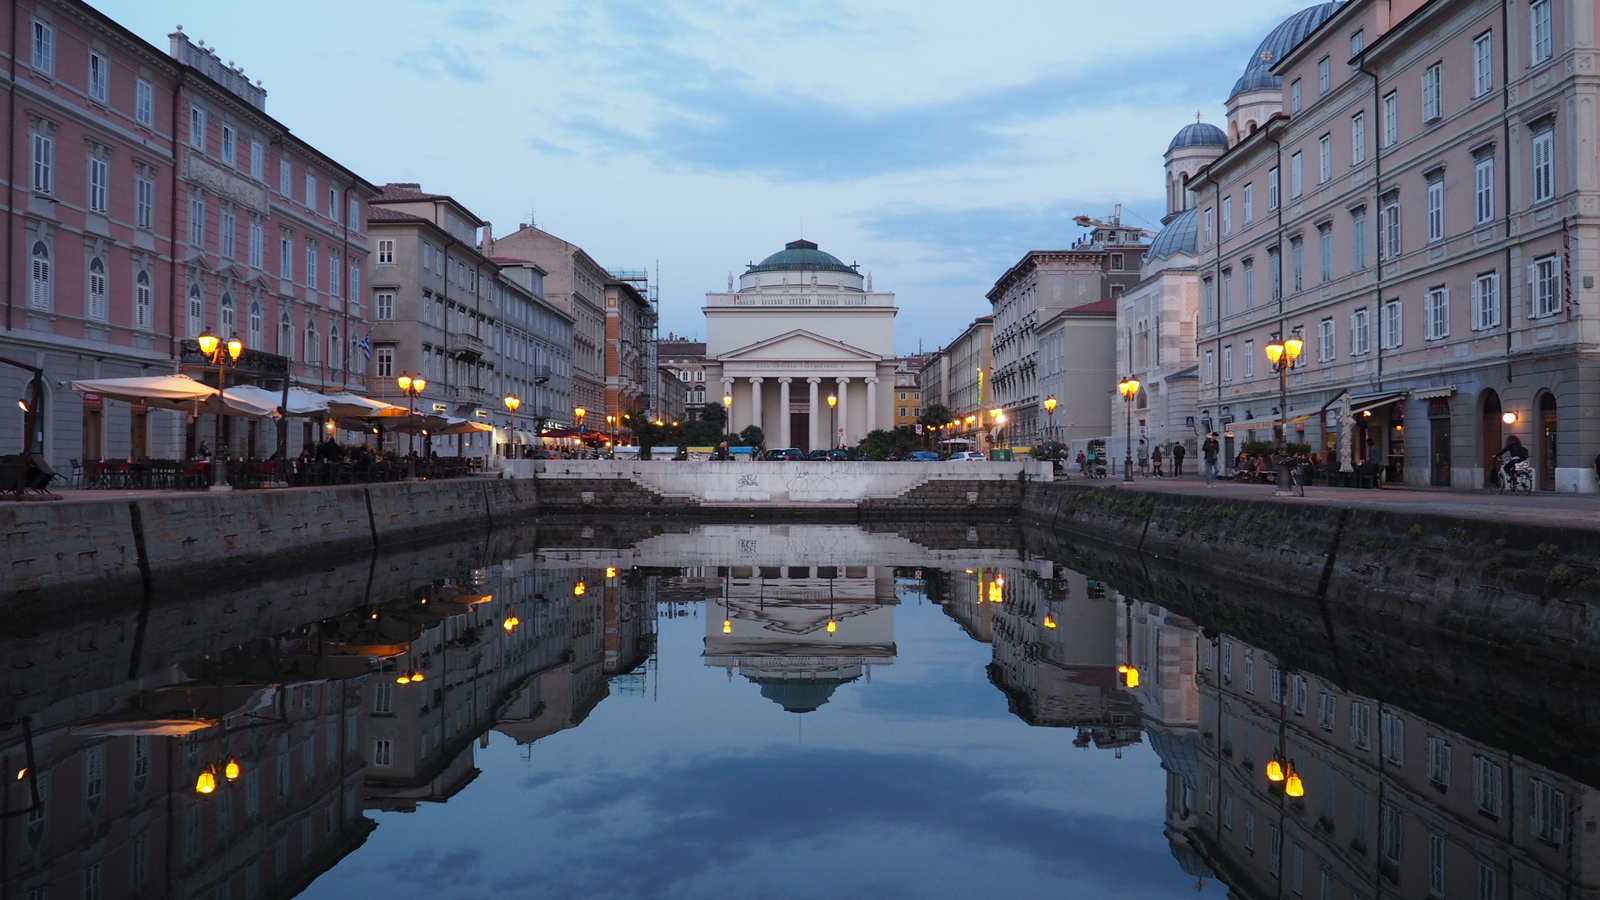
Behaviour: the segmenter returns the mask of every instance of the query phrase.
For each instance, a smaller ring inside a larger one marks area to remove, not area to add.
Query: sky
[[[608,268],[659,268],[662,332],[704,337],[703,294],[725,289],[727,275],[803,236],[875,277],[875,289],[897,293],[899,352],[941,347],[987,309],[986,290],[1028,250],[1063,248],[1082,234],[1074,215],[1109,216],[1120,202],[1128,223],[1155,229],[1163,212],[1162,155],[1172,135],[1199,113],[1222,124],[1226,94],[1261,37],[1305,0],[1148,0],[1137,7],[1080,0],[982,3],[917,0],[778,2],[743,0],[274,0],[269,4],[197,0],[98,0],[96,6],[160,48],[176,24],[265,83],[269,112],[295,133],[375,184],[407,180],[455,197],[504,235],[527,220],[581,246]]]

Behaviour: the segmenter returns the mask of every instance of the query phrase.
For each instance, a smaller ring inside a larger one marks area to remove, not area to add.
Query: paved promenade
[[[1547,526],[1600,530],[1600,494],[1561,494],[1538,492],[1532,495],[1499,495],[1490,491],[1461,491],[1390,486],[1382,489],[1307,487],[1305,497],[1275,497],[1272,484],[1237,483],[1219,480],[1214,488],[1207,488],[1201,475],[1178,478],[1138,478],[1132,486],[1134,490],[1213,497],[1219,499],[1235,498],[1290,504],[1310,504],[1500,520],[1508,524],[1535,523]],[[1071,476],[1071,485],[1108,489],[1123,489],[1127,486],[1118,478],[1093,479]]]

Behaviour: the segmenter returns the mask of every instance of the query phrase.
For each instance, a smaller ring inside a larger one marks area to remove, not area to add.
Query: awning
[[[407,408],[360,396],[349,392],[338,392],[318,395],[327,405],[327,411],[330,416],[356,418],[402,416],[407,415]]]
[[[1450,386],[1417,390],[1410,393],[1411,399],[1422,400],[1427,400],[1448,397],[1454,394],[1457,390],[1456,386],[1452,385]]]
[[[951,438],[938,442],[942,444],[949,444],[970,445],[974,444],[974,441],[964,438]]]
[[[250,386],[237,386],[224,393],[182,374],[72,381],[71,389],[124,401],[142,403],[151,407],[183,411],[197,415],[205,413],[259,418],[275,415],[277,401],[266,404],[257,403],[243,388],[260,391]]]
[[[431,433],[435,435],[458,435],[490,432],[494,431],[494,426],[488,423],[465,419],[451,418],[446,418],[445,424],[436,429],[431,429]]]
[[[1351,415],[1358,416],[1367,411],[1391,404],[1396,401],[1403,399],[1408,395],[1408,391],[1395,391],[1362,397],[1351,397]],[[1331,399],[1321,407],[1318,413],[1324,413],[1331,407],[1338,403],[1343,393]]]
[[[553,438],[575,438],[579,437],[579,433],[573,429],[561,429],[549,429],[542,432],[542,437]]]

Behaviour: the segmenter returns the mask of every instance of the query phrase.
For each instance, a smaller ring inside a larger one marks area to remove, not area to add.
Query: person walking
[[[1149,472],[1150,456],[1148,447],[1146,441],[1141,438],[1139,442],[1137,454],[1137,463],[1140,477],[1149,477]]]
[[[1088,475],[1087,470],[1088,458],[1084,451],[1080,449],[1076,460],[1080,470],[1080,475]],[[1600,461],[1597,461],[1597,467],[1600,467]]]
[[[1150,457],[1153,476],[1159,478],[1163,477],[1163,454],[1159,443],[1152,448]]]
[[[1217,432],[1209,432],[1201,448],[1206,484],[1208,488],[1214,488],[1217,475],[1218,458],[1220,451],[1220,445],[1217,439]]]
[[[1183,477],[1183,465],[1186,454],[1186,450],[1184,445],[1181,441],[1174,444],[1171,451],[1174,467],[1174,477]]]

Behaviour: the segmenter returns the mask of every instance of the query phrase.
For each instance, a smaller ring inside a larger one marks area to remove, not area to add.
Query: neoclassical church
[[[735,433],[753,424],[762,428],[767,446],[812,448],[852,446],[873,430],[893,428],[893,376],[896,365],[894,331],[895,294],[872,291],[871,277],[805,240],[796,240],[758,263],[751,263],[736,282],[730,273],[726,293],[708,293],[704,310],[707,324],[706,381],[731,398],[731,428]]]

